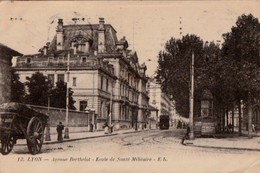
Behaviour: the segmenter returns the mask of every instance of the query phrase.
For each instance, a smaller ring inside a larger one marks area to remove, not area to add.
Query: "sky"
[[[117,32],[118,39],[125,36],[129,44],[129,49],[136,50],[140,64],[145,63],[147,66],[147,74],[150,76],[155,73],[157,66],[157,59],[159,51],[164,49],[164,44],[172,37],[180,39],[182,35],[191,34],[195,34],[205,41],[218,41],[223,42],[222,34],[230,31],[232,26],[234,26],[237,19],[240,15],[250,13],[259,19],[260,17],[260,1],[221,1],[33,1],[17,1],[7,2],[0,1],[0,43],[4,44],[24,54],[31,54],[38,53],[38,50],[51,40],[55,34],[58,18],[64,19],[64,25],[73,23],[72,18],[86,18],[79,23],[84,24],[97,24],[100,16],[105,18],[105,23],[110,24],[114,27]]]

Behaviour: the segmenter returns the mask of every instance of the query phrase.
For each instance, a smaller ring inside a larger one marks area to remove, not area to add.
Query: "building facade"
[[[77,102],[73,105],[80,111],[93,112],[92,120],[97,130],[102,129],[102,126],[106,120],[114,124],[115,128],[130,128],[145,121],[148,109],[148,102],[149,98],[146,92],[146,86],[147,80],[145,72],[146,70],[146,65],[139,65],[137,53],[128,49],[128,44],[125,37],[119,40],[117,39],[116,30],[109,24],[105,24],[104,18],[99,18],[99,24],[84,24],[64,25],[62,19],[59,19],[56,34],[51,42],[47,44],[40,49],[38,54],[21,56],[17,60],[16,69],[20,75],[20,80],[23,82],[34,73],[39,71],[47,76],[53,87],[55,86],[55,83],[61,80],[67,82],[69,87],[73,90],[73,99]]]
[[[13,56],[18,56],[22,55],[22,54],[0,43],[0,104],[5,102],[9,102],[11,98],[11,70],[12,60]]]
[[[161,88],[161,85],[156,82],[155,80],[156,79],[150,78],[148,83],[148,87],[149,98],[150,96],[149,104],[157,109],[158,109],[158,113],[156,115],[156,112],[151,112],[151,116],[158,122],[159,122],[159,116],[162,115],[169,115],[170,117],[171,123],[173,123],[173,117],[175,117],[176,112],[174,107],[174,103],[167,94],[164,93]]]

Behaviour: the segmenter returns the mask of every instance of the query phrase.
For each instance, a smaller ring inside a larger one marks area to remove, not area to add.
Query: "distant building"
[[[10,89],[11,83],[11,73],[12,57],[15,56],[21,56],[22,54],[0,43],[0,104],[5,102],[9,102],[10,101],[11,91],[11,87]]]
[[[75,106],[79,111],[94,111],[91,121],[94,123],[97,130],[101,129],[105,121],[110,121],[114,124],[116,128],[130,128],[138,124],[142,124],[146,119],[149,114],[148,103],[149,98],[146,89],[147,78],[146,75],[146,68],[145,64],[139,65],[137,53],[128,49],[128,43],[125,37],[119,40],[117,38],[116,31],[113,26],[104,22],[104,18],[99,18],[99,24],[84,24],[64,25],[62,19],[59,19],[56,34],[51,42],[47,44],[40,49],[38,54],[21,56],[17,60],[16,69],[19,73],[21,82],[25,82],[27,77],[38,71],[46,75],[54,87],[56,82],[61,80],[67,82],[69,87],[73,89],[73,99],[76,101]],[[68,70],[69,65],[69,74]]]
[[[171,120],[173,121],[173,117],[176,112],[174,107],[174,103],[170,98],[170,97],[163,92],[161,88],[161,85],[154,80],[156,79],[150,78],[148,83],[148,87],[147,87],[150,99],[149,102],[150,105],[158,109],[158,115],[156,115],[156,112],[151,112],[151,117],[153,117],[158,123],[159,119],[159,116],[162,115],[169,115]]]

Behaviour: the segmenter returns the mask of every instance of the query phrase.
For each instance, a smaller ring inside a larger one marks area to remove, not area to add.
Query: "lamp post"
[[[46,132],[45,141],[51,141],[50,130],[50,119],[51,118],[49,116],[47,123],[46,128]],[[51,90],[50,92],[51,88],[50,83],[48,86],[48,104],[47,102],[48,110],[48,117],[49,115],[50,116],[49,111],[50,106],[50,102]]]
[[[65,133],[64,137],[65,139],[69,139],[69,129],[68,124],[69,108],[69,85],[68,87],[69,83],[69,72],[70,56],[70,49],[68,53],[67,66],[67,75],[66,90],[66,111],[65,126]]]
[[[192,51],[192,55],[191,68],[191,81],[189,101],[190,104],[189,109],[190,107],[189,112],[189,121],[190,129],[189,138],[192,140],[194,140],[194,130],[193,115],[194,99],[194,51]]]

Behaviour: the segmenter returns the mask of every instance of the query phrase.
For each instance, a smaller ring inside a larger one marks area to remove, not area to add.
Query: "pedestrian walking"
[[[190,128],[188,124],[187,126],[187,129],[184,137],[182,138],[181,143],[181,144],[185,145],[184,142],[185,140],[189,139]]]
[[[58,134],[57,139],[60,143],[63,139],[62,132],[64,129],[64,124],[63,126],[62,122],[58,122],[60,123],[58,124],[56,129]]]
[[[255,132],[255,126],[256,125],[252,124],[252,132]]]
[[[89,123],[90,127],[89,131],[92,132],[94,132],[94,126],[91,122]]]
[[[105,134],[109,134],[109,126],[107,122],[105,122],[105,125],[104,123],[103,127],[105,131]]]
[[[115,124],[113,122],[110,127],[110,128],[111,131],[109,132],[113,133],[113,129]]]

